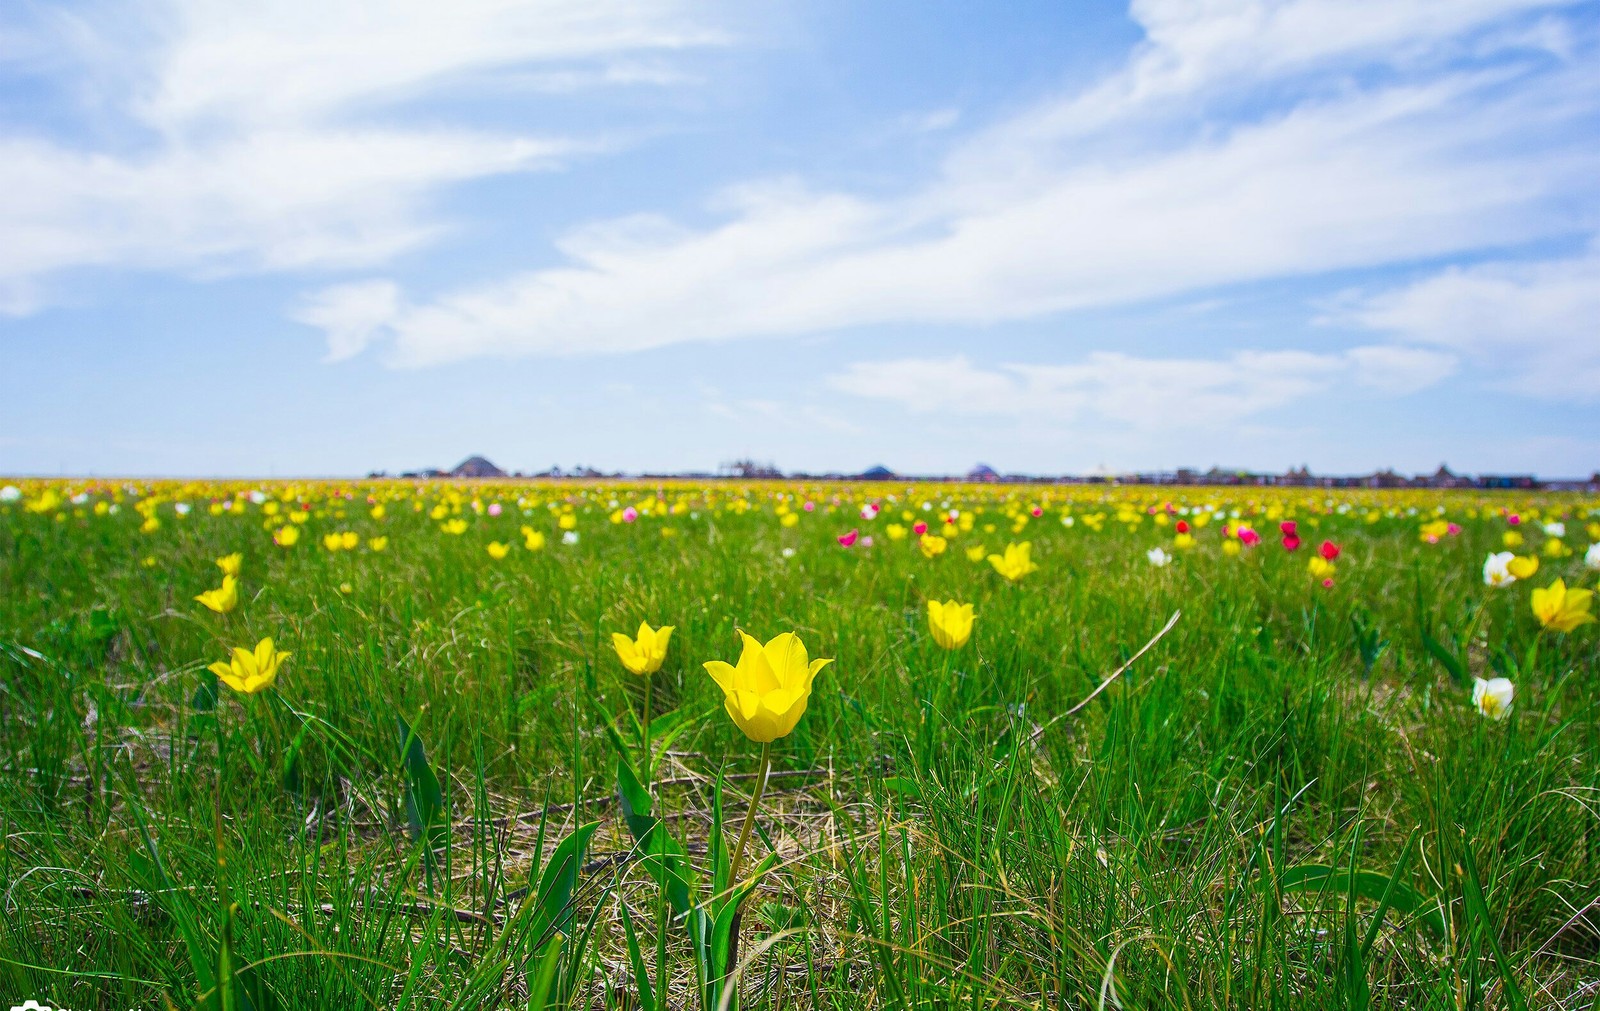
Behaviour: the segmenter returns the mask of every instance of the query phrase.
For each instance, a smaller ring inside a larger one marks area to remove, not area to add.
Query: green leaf
[[[446,814],[444,801],[438,778],[428,762],[422,741],[403,717],[395,713],[401,742],[402,760],[406,775],[404,799],[412,839],[419,840],[426,838],[430,845],[435,846],[441,842],[446,830]]]
[[[644,958],[641,951],[631,915],[625,902],[618,902],[624,928],[625,938],[640,1011],[655,1011],[657,1005]]]
[[[685,733],[715,712],[714,707],[697,714],[684,709],[680,709],[665,713],[651,720],[650,725],[650,736],[654,749],[663,752]]]
[[[570,903],[587,850],[589,841],[599,825],[597,821],[580,826],[557,846],[543,871],[536,899],[538,929],[535,936],[546,938],[554,931],[566,932],[575,912]]]
[[[550,996],[560,961],[564,938],[558,934],[551,943],[547,945],[538,957],[535,970],[529,984],[530,995],[528,1004],[530,1011],[543,1011],[550,1006]]]
[[[219,679],[215,673],[208,670],[200,671],[200,681],[191,699],[191,708],[197,712],[206,713],[215,710],[219,695],[218,689]]]
[[[1303,864],[1285,869],[1278,878],[1277,886],[1280,893],[1337,891],[1344,892],[1384,904],[1386,908],[1392,908],[1438,940],[1443,940],[1448,930],[1437,903],[1426,898],[1413,888],[1393,880],[1390,876],[1371,871],[1354,871],[1317,864]]]
[[[799,930],[807,926],[809,917],[804,909],[789,906],[776,902],[761,903],[759,908],[762,918],[771,925],[775,932]]]
[[[652,816],[653,801],[646,787],[642,784],[625,755],[619,755],[617,766],[617,789],[625,820],[635,840],[642,845],[647,844],[651,831],[659,824],[659,820]]]
[[[1470,682],[1467,665],[1463,659],[1459,657],[1425,629],[1421,633],[1422,642],[1427,651],[1449,672],[1458,685],[1464,687]]]
[[[1464,899],[1468,915],[1476,920],[1492,952],[1507,1002],[1513,1011],[1528,1011],[1526,999],[1517,983],[1498,938],[1498,932],[1490,916],[1471,844],[1466,844],[1462,851],[1465,879]]]
[[[653,801],[633,770],[625,754],[618,759],[617,774],[618,793],[625,821],[638,846],[640,862],[665,892],[673,908],[682,916],[689,910],[691,890],[686,850],[668,833],[664,824],[651,814]]]

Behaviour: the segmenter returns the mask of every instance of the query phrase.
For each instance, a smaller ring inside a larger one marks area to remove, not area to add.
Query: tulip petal
[[[704,662],[703,666],[713,679],[730,699],[736,690],[737,678],[737,671],[732,665],[724,661],[714,660]]]
[[[797,686],[804,676],[808,664],[807,651],[798,636],[791,632],[784,632],[774,637],[766,643],[763,650],[777,681],[779,687],[787,688]]]

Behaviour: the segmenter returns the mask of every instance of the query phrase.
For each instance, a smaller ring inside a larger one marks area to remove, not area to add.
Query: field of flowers
[[[1472,492],[771,483],[209,483],[19,480],[0,487],[0,999],[73,1008],[1130,1008],[1592,1008],[1600,996],[1600,672],[1592,591],[1600,572],[1600,502],[1580,496]]]

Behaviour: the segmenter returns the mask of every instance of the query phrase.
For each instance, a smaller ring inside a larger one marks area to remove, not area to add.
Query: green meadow
[[[1418,491],[753,484],[316,484],[26,482],[0,509],[0,1003],[72,1008],[1100,1009],[1591,1008],[1600,998],[1600,633],[1585,622],[1600,504],[1581,496]],[[763,641],[793,631],[822,667],[793,731],[770,743],[770,777],[703,663],[741,659],[740,629]],[[266,688],[241,693],[208,669],[268,637],[284,657]],[[611,638],[644,622],[675,629],[659,671],[626,671]],[[930,633],[929,600],[973,604],[971,639],[945,650]],[[239,553],[236,604],[219,613],[194,598],[222,584],[217,559]],[[1484,560],[1505,549],[1540,563],[1528,577],[1488,586]],[[1008,580],[987,557],[1026,540],[1038,569]],[[1570,628],[1541,621],[1532,601],[1561,579]],[[1515,692],[1508,712],[1474,701],[1474,684],[1503,677]]]

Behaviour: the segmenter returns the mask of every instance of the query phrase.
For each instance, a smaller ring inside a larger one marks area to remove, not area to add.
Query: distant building
[[[979,462],[966,476],[966,481],[974,483],[992,483],[998,481],[1000,476],[993,468],[986,464]]]
[[[1411,482],[1391,468],[1387,468],[1371,475],[1363,480],[1364,487],[1383,489],[1391,489],[1408,487]]]
[[[472,456],[462,462],[449,472],[449,476],[460,478],[506,478],[506,473],[482,456]]]
[[[760,462],[750,459],[743,459],[723,464],[719,467],[719,475],[743,479],[777,479],[783,476],[781,471],[771,462]]]
[[[1479,487],[1487,489],[1503,489],[1532,490],[1539,487],[1539,483],[1533,475],[1480,475],[1477,483]]]
[[[1312,475],[1307,465],[1302,465],[1299,469],[1291,468],[1275,482],[1279,485],[1290,487],[1311,487],[1319,484]]]

